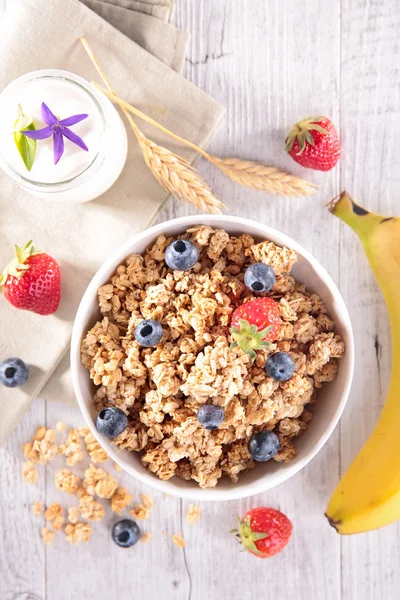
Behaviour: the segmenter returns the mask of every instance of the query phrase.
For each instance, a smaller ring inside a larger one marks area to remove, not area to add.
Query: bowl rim
[[[354,337],[349,314],[343,298],[333,279],[326,270],[312,254],[289,236],[267,225],[245,218],[227,215],[198,214],[171,219],[147,228],[131,237],[117,248],[100,267],[92,278],[83,295],[74,319],[71,339],[70,360],[73,386],[78,405],[91,432],[110,457],[134,478],[158,491],[178,497],[199,501],[225,501],[245,498],[271,489],[289,479],[301,470],[314,458],[331,436],[341,416],[347,401],[352,384],[354,368]],[[127,256],[133,252],[132,247],[149,237],[154,239],[171,227],[184,229],[200,224],[225,227],[232,223],[242,226],[244,234],[248,228],[256,228],[261,236],[277,238],[277,243],[293,249],[310,263],[318,277],[324,281],[340,307],[342,322],[347,334],[346,351],[346,358],[348,362],[348,372],[341,398],[329,422],[317,441],[291,469],[282,469],[280,477],[276,477],[277,481],[269,482],[266,476],[246,485],[223,489],[203,489],[199,487],[187,488],[172,488],[168,486],[169,481],[164,481],[148,471],[139,471],[122,459],[110,440],[104,438],[98,433],[88,409],[81,389],[79,372],[80,362],[80,344],[88,323],[87,315],[88,309],[99,287],[105,284],[105,274],[109,271],[115,269]]]

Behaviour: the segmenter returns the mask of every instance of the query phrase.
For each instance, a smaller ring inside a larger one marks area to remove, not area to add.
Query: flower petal
[[[55,116],[44,102],[42,102],[41,109],[42,119],[43,117],[44,122],[48,124],[49,125],[54,125],[58,123],[58,120],[56,116]]]
[[[62,134],[68,139],[72,142],[79,146],[81,148],[86,151],[88,151],[88,148],[83,140],[77,135],[65,126],[62,131]]]
[[[85,119],[90,115],[86,114],[77,114],[79,115],[74,115],[65,119],[59,121],[62,125],[66,126],[70,126],[75,124]]]
[[[53,134],[53,142],[54,160],[54,164],[57,164],[63,154],[64,150],[64,141],[63,136],[60,130],[58,128]]]
[[[27,137],[32,138],[30,139],[40,140],[49,138],[52,134],[53,130],[52,126],[47,126],[47,127],[37,130],[27,130],[19,132],[21,133]]]

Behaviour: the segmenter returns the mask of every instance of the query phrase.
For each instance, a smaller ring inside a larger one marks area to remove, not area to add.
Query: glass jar
[[[80,203],[92,200],[107,191],[118,178],[125,164],[127,155],[127,134],[119,114],[109,99],[83,78],[67,71],[52,69],[45,69],[26,74],[18,78],[6,87],[0,95],[0,168],[20,186],[32,195],[54,202]],[[58,163],[54,165],[52,137],[37,141],[35,158],[31,171],[27,169],[15,145],[13,137],[14,124],[18,116],[18,104],[26,116],[33,116],[36,130],[47,126],[41,116],[41,105],[43,101],[60,120],[73,115],[86,113],[89,117],[70,128],[84,140],[88,148],[88,153],[65,138],[64,153]]]

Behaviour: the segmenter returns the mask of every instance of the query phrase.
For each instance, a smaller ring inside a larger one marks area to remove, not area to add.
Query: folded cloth
[[[141,12],[155,17],[161,19],[166,22],[170,21],[171,16],[174,11],[174,4],[167,0],[99,0],[103,3],[123,7],[132,11]]]
[[[186,47],[189,37],[187,32],[180,30],[165,22],[148,14],[137,12],[130,8],[124,7],[122,3],[127,0],[116,0],[118,5],[110,4],[109,0],[81,0],[87,6],[146,50],[161,60],[173,69],[179,72],[183,69],[186,51]],[[130,4],[144,4],[135,2]]]
[[[7,177],[0,173],[0,264],[5,265],[11,258],[13,245],[33,238],[35,246],[54,256],[60,264],[62,276],[62,294],[60,307],[54,315],[43,316],[15,309],[0,297],[0,361],[8,357],[20,357],[30,366],[30,376],[25,386],[11,390],[0,385],[0,444],[4,441],[32,399],[38,395],[68,347],[73,319],[82,294],[94,272],[120,243],[149,224],[168,195],[148,171],[135,138],[129,131],[129,146],[127,164],[119,179],[109,191],[97,200],[80,205],[66,205],[40,200],[26,193]],[[86,37],[118,93],[143,111],[157,116],[163,125],[201,146],[206,145],[222,117],[221,106],[169,67],[179,68],[179,61],[175,61],[173,45],[165,46],[165,38],[160,35],[160,24],[175,37],[177,48],[181,36],[155,16],[144,23],[141,40],[153,51],[152,55],[115,28],[125,29],[126,7],[120,24],[116,16],[124,0],[119,0],[112,25],[77,0],[13,0],[0,25],[0,89],[23,73],[42,68],[62,68],[78,74],[88,80],[99,79],[78,39],[82,34]],[[184,156],[191,162],[196,158],[196,153],[172,142],[150,126],[140,122],[141,129],[153,140]]]

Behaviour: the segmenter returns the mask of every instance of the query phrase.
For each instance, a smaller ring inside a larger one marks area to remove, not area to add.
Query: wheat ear
[[[269,166],[263,163],[231,158],[222,159],[211,155],[201,148],[164,127],[155,120],[117,96],[110,93],[101,86],[92,81],[95,86],[123,109],[137,116],[160,130],[169,136],[196,151],[220,169],[224,174],[237,183],[255,189],[285,196],[308,196],[316,193],[316,185],[304,179],[274,167]]]
[[[222,202],[214,196],[210,189],[196,170],[192,167],[188,161],[176,155],[167,149],[154,143],[144,135],[134,121],[128,109],[121,106],[124,113],[137,139],[146,164],[158,182],[170,193],[176,197],[192,203],[200,210],[215,214],[219,214],[224,206]],[[85,37],[79,39],[108,90],[101,88],[113,101],[117,97],[108,79],[88,43]]]

